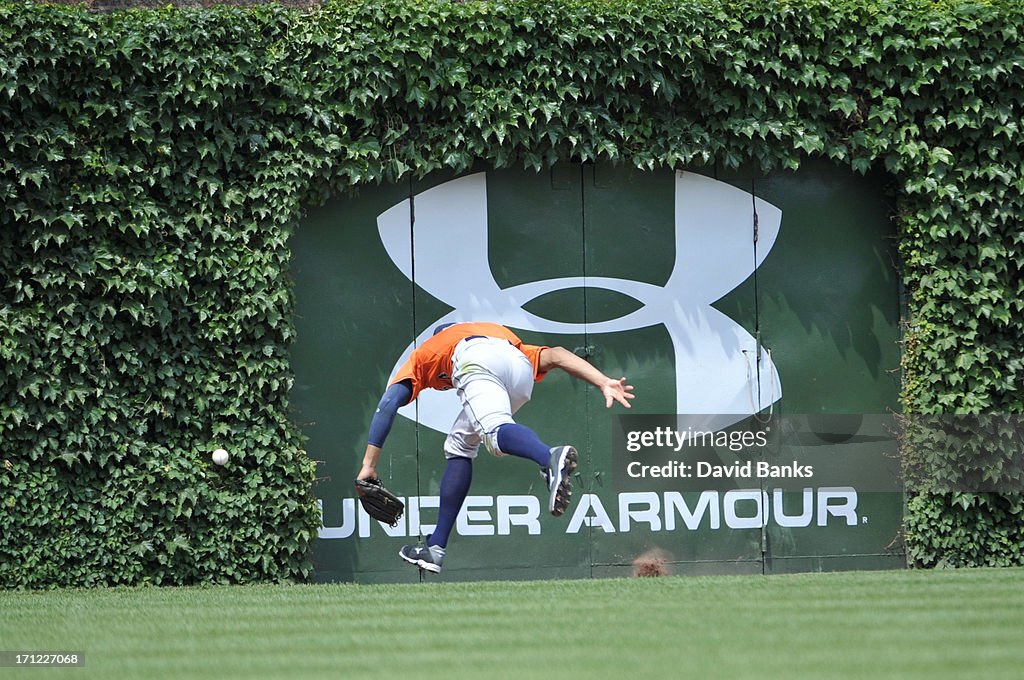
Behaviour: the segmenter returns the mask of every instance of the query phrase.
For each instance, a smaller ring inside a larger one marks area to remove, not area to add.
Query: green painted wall
[[[312,557],[319,580],[412,581],[420,574],[397,558],[397,550],[433,521],[443,464],[443,428],[423,403],[419,415],[434,427],[399,416],[387,442],[380,474],[391,489],[410,498],[407,516],[396,530],[360,521],[352,490],[373,409],[400,355],[416,337],[450,314],[500,321],[515,328],[526,341],[576,349],[608,374],[628,376],[637,389],[634,413],[677,413],[725,413],[713,391],[727,388],[745,361],[752,369],[746,392],[752,409],[776,414],[879,413],[898,409],[899,301],[889,209],[880,179],[809,162],[800,172],[758,176],[645,172],[608,165],[563,165],[543,173],[494,169],[461,178],[434,176],[396,186],[363,187],[357,196],[335,199],[305,218],[292,240],[297,301],[296,384],[292,398],[321,478],[314,490],[323,503],[324,527]],[[631,573],[636,556],[658,549],[674,573],[737,573],[895,567],[904,564],[897,538],[902,512],[901,493],[858,491],[858,512],[864,524],[797,528],[709,529],[666,528],[664,507],[655,525],[644,521],[643,484],[623,480],[611,453],[613,416],[590,388],[559,373],[546,378],[517,417],[551,444],[572,443],[582,452],[573,508],[561,519],[542,513],[545,488],[532,463],[480,454],[463,520],[450,541],[444,580],[606,576]],[[406,273],[381,241],[380,219],[390,226],[393,243],[405,242]],[[677,219],[701,210],[699,235],[683,238],[676,229]],[[732,271],[722,296],[701,290],[703,271],[711,278]],[[455,292],[489,275],[477,301]],[[715,362],[720,355],[733,361],[717,386]],[[799,512],[800,492],[785,495],[786,511]],[[769,239],[771,215],[780,211],[777,238]],[[672,491],[667,480],[647,488],[647,494]],[[715,318],[712,330],[680,333]],[[750,234],[740,246],[721,235]],[[760,220],[758,244],[753,239],[755,209]],[[664,316],[677,319],[670,325],[650,321]],[[718,195],[728,185],[744,192]]]

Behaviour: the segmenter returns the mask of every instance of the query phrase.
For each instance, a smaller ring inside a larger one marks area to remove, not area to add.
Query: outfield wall
[[[758,423],[780,426],[784,415],[886,413],[899,408],[899,292],[889,203],[880,176],[861,177],[822,162],[791,173],[638,171],[611,165],[563,165],[547,172],[487,170],[394,185],[331,201],[302,222],[292,240],[297,301],[295,402],[323,479],[314,487],[325,519],[313,555],[317,579],[416,580],[417,573],[397,558],[398,548],[431,532],[444,464],[441,444],[460,407],[454,392],[428,392],[400,412],[379,469],[387,486],[407,497],[409,513],[394,529],[380,525],[361,513],[351,488],[374,406],[393,371],[438,323],[482,319],[504,322],[532,343],[566,346],[611,375],[626,375],[637,388],[633,414],[731,414],[688,419],[718,429],[756,413]],[[444,578],[573,577],[631,574],[637,559],[657,561],[677,573],[748,573],[891,567],[905,564],[899,534],[904,499],[894,478],[885,491],[859,477],[807,478],[797,489],[768,478],[688,485],[669,479],[637,478],[613,452],[612,426],[618,409],[606,410],[594,389],[553,374],[536,386],[533,400],[516,416],[551,444],[571,442],[582,451],[573,507],[562,519],[547,516],[545,489],[533,465],[513,458],[494,459],[484,452],[474,465],[474,483],[449,546]],[[864,460],[866,444],[856,425],[844,441],[815,441],[838,456]]]

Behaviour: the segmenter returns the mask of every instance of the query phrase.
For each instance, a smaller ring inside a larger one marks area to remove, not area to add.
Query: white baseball
[[[218,448],[212,452],[212,459],[215,464],[220,465],[225,465],[229,459],[229,455],[227,451],[222,448]]]

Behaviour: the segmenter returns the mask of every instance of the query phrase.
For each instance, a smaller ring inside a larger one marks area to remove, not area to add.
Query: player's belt
[[[477,335],[471,335],[473,336],[468,336],[462,339],[459,344],[477,339],[489,339],[487,340],[502,339],[500,338],[495,338],[491,336]],[[512,342],[506,339],[507,343],[514,346]]]

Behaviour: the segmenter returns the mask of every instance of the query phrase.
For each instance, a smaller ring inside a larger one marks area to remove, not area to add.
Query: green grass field
[[[326,585],[78,590],[0,593],[0,650],[72,650],[85,652],[85,668],[0,670],[0,677],[209,678],[271,677],[566,678],[1024,678],[1024,569],[813,574],[760,577],[671,577],[647,579],[387,585]]]

